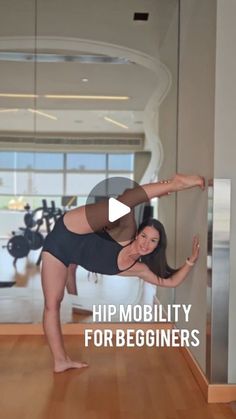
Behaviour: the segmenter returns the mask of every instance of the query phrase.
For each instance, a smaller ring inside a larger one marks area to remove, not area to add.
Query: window
[[[9,152],[1,151],[0,154],[0,169],[14,169],[15,167],[15,157],[16,153],[14,152]]]
[[[32,152],[17,152],[15,153],[16,157],[16,169],[28,169],[33,170],[34,168],[34,153]]]
[[[133,171],[133,154],[128,154],[122,153],[124,154],[109,154],[108,157],[108,170],[111,171]]]
[[[71,153],[55,152],[8,151],[0,151],[0,209],[8,206],[7,202],[14,197],[17,199],[21,197],[32,202],[33,207],[37,206],[42,197],[46,199],[55,199],[61,201],[61,196],[72,195],[77,196],[77,204],[86,202],[87,196],[98,183],[110,177],[125,177],[133,180],[133,169],[134,161],[132,153],[90,153],[79,152]]]
[[[1,171],[0,174],[0,193],[1,195],[8,194],[13,194],[16,192],[15,185],[15,179],[14,172],[12,171],[7,172],[5,171]]]
[[[59,195],[59,196],[63,195],[63,173],[52,173],[54,174],[48,173],[34,173],[34,179],[33,184],[34,190],[35,195],[47,196],[48,195]]]
[[[106,156],[105,154],[95,153],[68,153],[67,156],[67,170],[86,171],[91,171],[89,170],[95,171],[97,170],[102,171],[100,170],[105,171],[106,169]]]
[[[36,171],[39,170],[63,170],[63,153],[53,153],[49,152],[51,153],[35,153],[35,161],[34,168]]]
[[[97,174],[85,173],[87,174],[68,174],[67,176],[66,189],[66,194],[71,195],[85,195],[87,196],[90,192],[96,185],[98,183],[106,179],[105,173]]]

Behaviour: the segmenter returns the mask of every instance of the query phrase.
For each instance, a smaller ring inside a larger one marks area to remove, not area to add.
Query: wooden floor
[[[72,370],[59,374],[53,374],[51,368],[51,358],[43,336],[0,336],[0,416],[5,419],[118,419],[230,419],[236,417],[232,405],[216,404],[207,404],[186,363],[178,348],[84,348],[83,337],[65,336],[67,350],[73,358],[89,361],[90,368],[79,371]]]

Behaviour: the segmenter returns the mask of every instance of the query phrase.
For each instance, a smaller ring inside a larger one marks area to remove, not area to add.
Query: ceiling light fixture
[[[84,64],[129,64],[132,62],[128,58],[122,57],[114,57],[107,55],[100,54],[96,55],[83,54],[73,55],[54,54],[48,53],[40,53],[16,52],[0,52],[0,61],[28,62],[49,63],[67,62],[69,63],[74,62],[78,62]]]
[[[123,128],[126,129],[130,128],[129,127],[123,124],[112,119],[108,117],[104,117],[105,120],[113,124]]]
[[[48,94],[43,96],[46,98],[53,99],[74,99],[93,100],[127,100],[131,98],[127,96],[112,96],[94,95],[50,95],[52,94],[48,95]]]
[[[2,113],[7,112],[16,112],[20,109],[0,109],[1,114]]]
[[[38,96],[39,95],[33,94],[24,94],[8,93],[0,93],[0,97],[15,98],[37,98]]]
[[[80,99],[87,100],[128,100],[131,98],[127,96],[115,96],[95,95],[60,95],[48,94],[44,95],[28,94],[5,93],[0,93],[0,97],[11,98],[37,98],[42,97],[50,99],[73,99],[71,100],[77,99],[82,100]]]
[[[58,118],[54,116],[48,114],[37,110],[31,109],[26,109],[30,112],[35,113],[48,118],[54,120],[58,120]]]

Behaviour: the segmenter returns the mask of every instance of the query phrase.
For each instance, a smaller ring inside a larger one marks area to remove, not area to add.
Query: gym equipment
[[[28,256],[30,250],[37,250],[42,248],[44,242],[45,236],[39,231],[41,226],[45,223],[46,227],[46,236],[51,230],[52,225],[56,222],[57,218],[62,215],[62,211],[60,208],[56,208],[55,201],[51,201],[51,207],[48,207],[46,199],[42,199],[42,207],[37,208],[31,212],[29,204],[25,205],[26,214],[24,215],[24,219],[25,227],[20,227],[17,232],[12,232],[13,237],[10,238],[6,246],[2,247],[6,247],[10,255],[14,258],[13,265],[16,265],[17,259],[22,258]],[[41,258],[41,252],[36,264],[39,265]]]
[[[62,196],[61,200],[61,204],[63,207],[64,208],[70,209],[72,207],[77,206],[77,196]]]
[[[24,222],[26,226],[26,227],[31,228],[32,228],[36,225],[36,221],[34,219],[34,214],[30,211],[30,207],[29,204],[25,204],[27,205],[24,207],[27,212],[24,216]]]
[[[25,230],[24,237],[26,238],[29,244],[31,250],[36,250],[40,249],[43,245],[44,240],[44,236],[39,232],[26,229]]]
[[[8,242],[6,247],[11,256],[12,256],[16,259],[20,258],[25,257],[27,256],[30,250],[30,246],[29,243],[25,237],[21,235],[14,235]]]
[[[16,281],[0,281],[0,288],[4,288],[13,287],[11,286],[15,285]]]
[[[43,199],[42,202],[43,206],[42,207],[42,219],[44,219],[46,224],[46,228],[47,234],[51,231],[51,220],[53,221],[53,225],[57,220],[63,213],[61,209],[60,208],[56,208],[55,203],[55,201],[51,201],[51,208],[47,206],[47,202],[46,199]],[[38,259],[36,263],[37,266],[39,266],[41,261],[42,251],[41,251]]]

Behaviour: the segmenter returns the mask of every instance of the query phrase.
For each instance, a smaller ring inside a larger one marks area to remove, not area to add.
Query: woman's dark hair
[[[148,218],[143,221],[140,225],[137,232],[139,234],[145,227],[149,226],[153,227],[158,231],[160,235],[160,239],[158,244],[152,253],[141,257],[140,261],[146,264],[152,272],[159,276],[163,278],[169,278],[173,273],[177,271],[177,269],[174,269],[169,266],[166,259],[166,255],[167,239],[165,230],[163,224],[157,220],[152,218]]]

